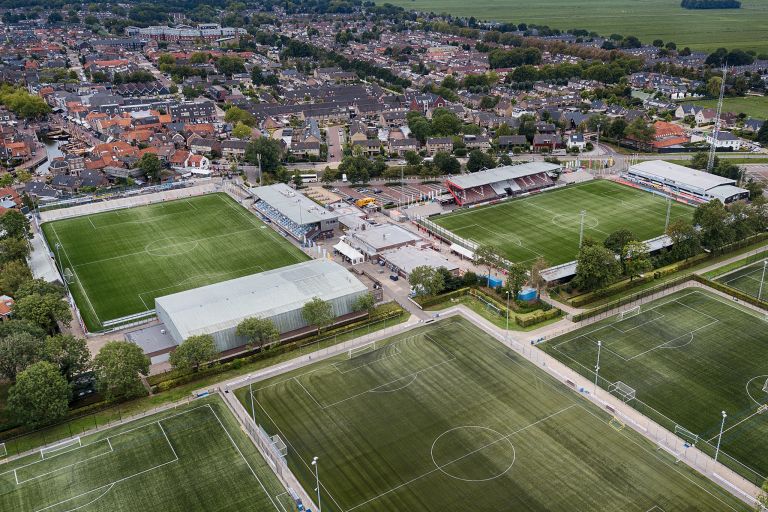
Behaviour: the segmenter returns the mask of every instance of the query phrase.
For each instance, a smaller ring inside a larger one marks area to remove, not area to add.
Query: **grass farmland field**
[[[644,512],[650,510],[746,510],[746,506],[687,468],[674,465],[674,459],[620,424],[462,318],[453,318],[411,331],[358,352],[355,357],[339,357],[253,385],[255,417],[270,435],[279,434],[288,445],[288,464],[309,493],[316,485],[311,459],[318,456],[322,509],[333,512],[510,510],[529,511],[617,510]],[[252,407],[248,387],[237,392],[248,411]]]
[[[50,222],[41,226],[55,257],[60,256],[63,268],[72,270],[74,278],[70,286],[88,330],[98,330],[106,321],[153,309],[155,297],[161,296],[304,261],[308,258],[298,249],[228,196],[222,193]]]
[[[764,272],[764,260],[746,266],[717,278],[716,280],[728,286],[739,290],[754,297],[758,297],[764,300],[768,297],[768,271]]]
[[[680,1],[660,0],[586,0],[579,2],[571,0],[543,0],[536,2],[521,0],[481,0],[469,3],[458,0],[390,0],[392,4],[419,11],[443,13],[486,20],[544,25],[565,30],[575,28],[586,29],[607,36],[616,33],[626,36],[633,35],[649,45],[655,38],[675,42],[680,49],[686,46],[696,50],[711,51],[719,47],[751,49],[761,53],[768,53],[768,42],[763,35],[768,27],[768,4],[762,0],[743,0],[741,9],[707,10],[691,10],[680,8]]]
[[[678,425],[699,436],[697,447],[713,455],[723,411],[728,414],[719,459],[760,486],[768,473],[768,424],[760,408],[768,401],[768,394],[762,389],[768,379],[766,332],[768,327],[765,317],[712,293],[697,289],[687,289],[644,305],[638,313],[622,319],[613,317],[546,342],[541,347],[550,354],[588,378],[593,379],[599,341],[603,343],[600,355],[600,386],[607,389],[612,382],[621,381],[636,390],[636,399],[627,402],[671,431]]]
[[[723,111],[736,114],[743,113],[750,117],[764,120],[768,118],[768,97],[764,96],[747,96],[743,97],[730,97],[724,98],[723,105]],[[699,100],[683,103],[689,103],[709,108],[717,108],[718,101],[715,99],[710,100]]]
[[[60,450],[34,454],[0,465],[0,510],[22,512],[59,512],[79,510],[94,512],[148,512],[233,511],[283,512],[294,510],[273,473],[218,397],[196,401],[187,406],[148,417],[82,438],[81,445],[62,446]]]
[[[515,262],[529,262],[542,255],[551,266],[574,260],[578,252],[580,220],[580,210],[586,210],[584,235],[601,241],[618,228],[628,228],[643,241],[663,234],[667,207],[666,200],[659,196],[605,180],[600,180],[539,194],[521,199],[507,201],[500,204],[469,209],[431,219],[436,223],[461,237],[473,240],[481,245],[488,244],[498,248],[504,257]],[[678,203],[672,203],[671,219],[692,217],[694,208]]]

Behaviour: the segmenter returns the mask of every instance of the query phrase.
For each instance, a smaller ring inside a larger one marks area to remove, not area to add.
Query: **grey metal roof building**
[[[504,166],[474,173],[460,175],[450,178],[451,183],[463,189],[493,184],[495,183],[547,172],[555,172],[560,170],[560,165],[543,162],[529,162],[524,164]]]
[[[750,193],[745,189],[737,187],[735,180],[727,178],[660,160],[652,160],[635,164],[628,169],[626,176],[629,180],[644,185],[648,185],[657,190],[690,198],[699,201],[708,201],[712,199],[718,199],[725,203],[731,202],[739,199],[746,199]]]
[[[267,318],[273,321],[281,333],[290,331],[307,326],[301,311],[304,304],[316,297],[331,303],[335,315],[340,316],[350,313],[355,300],[368,291],[367,287],[342,266],[331,260],[314,260],[157,298],[154,303],[157,315],[165,325],[174,341],[178,344],[193,335],[209,334],[213,336],[217,347],[221,351],[239,347],[247,341],[235,334],[236,327],[243,319],[254,317]]]
[[[523,164],[504,166],[474,173],[449,177],[445,182],[446,187],[459,206],[461,206],[490,201],[543,189],[555,185],[549,174],[554,173],[562,169],[560,165],[543,162],[531,162]]]
[[[279,183],[272,185],[260,187],[252,189],[252,193],[298,226],[305,226],[315,224],[320,224],[322,230],[331,229],[337,225],[337,220],[339,215],[324,208],[286,184]]]

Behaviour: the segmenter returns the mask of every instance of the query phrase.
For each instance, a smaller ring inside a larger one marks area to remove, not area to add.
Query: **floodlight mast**
[[[724,425],[726,420],[727,415],[725,411],[721,411],[722,416],[722,420],[720,430],[720,432],[718,436],[718,440],[715,454],[714,459],[716,463],[719,454],[721,442],[722,437],[724,429]]]
[[[599,374],[600,365],[600,355],[602,342],[599,339],[597,342],[598,349],[595,370],[595,376],[594,391],[595,395],[597,394],[597,390]]]
[[[707,172],[711,173],[713,169],[716,150],[720,129],[722,107],[726,81],[727,75],[727,62],[723,68],[723,72],[715,120],[710,147],[710,149],[707,166]]]
[[[315,469],[316,481],[317,500],[318,512],[322,512],[322,509],[320,497],[320,486],[319,482],[318,463],[319,458],[316,455],[311,462]]]
[[[762,300],[762,294],[766,271],[766,266],[768,266],[768,259],[767,259],[763,261],[763,267],[758,296],[758,300]]]

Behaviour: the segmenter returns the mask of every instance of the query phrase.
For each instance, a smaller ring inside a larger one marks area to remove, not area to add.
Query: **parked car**
[[[399,276],[396,274],[392,274],[388,277],[393,281],[397,281],[399,280]]]

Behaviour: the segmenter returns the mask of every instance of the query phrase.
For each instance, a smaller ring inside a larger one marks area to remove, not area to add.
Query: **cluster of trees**
[[[523,65],[537,65],[541,63],[542,59],[542,52],[537,48],[528,47],[526,48],[514,48],[507,50],[499,48],[491,50],[488,55],[489,64],[492,69],[517,67]]]
[[[16,87],[3,82],[0,86],[0,104],[12,112],[18,117],[24,119],[39,119],[44,117],[52,111],[50,107],[41,97],[28,93],[23,87]]]
[[[681,8],[692,9],[737,9],[741,7],[741,2],[738,0],[681,0]]]
[[[609,84],[619,83],[624,77],[641,69],[643,65],[639,59],[621,57],[608,63],[597,61],[585,61],[578,64],[563,63],[563,64],[541,66],[525,65],[518,67],[508,76],[507,81],[514,84],[531,86],[534,82],[542,80],[552,82],[562,81],[574,78],[583,78]]]
[[[579,251],[576,274],[573,280],[573,285],[582,290],[587,291],[601,289],[609,285],[622,276],[626,276],[631,280],[652,269],[653,265],[648,246],[627,229],[621,229],[609,235],[602,244],[590,238],[585,239]]]
[[[409,111],[407,115],[408,125],[411,131],[413,137],[424,143],[428,137],[453,136],[462,133],[475,133],[478,127],[475,125],[466,125],[459,119],[457,115],[444,108],[436,108],[433,112],[432,119],[427,119],[422,113],[415,111]]]
[[[705,61],[705,65],[716,67],[719,67],[727,63],[730,66],[739,66],[752,64],[755,59],[755,54],[751,51],[745,51],[740,49],[736,49],[728,51],[726,48],[719,48],[709,55]]]

